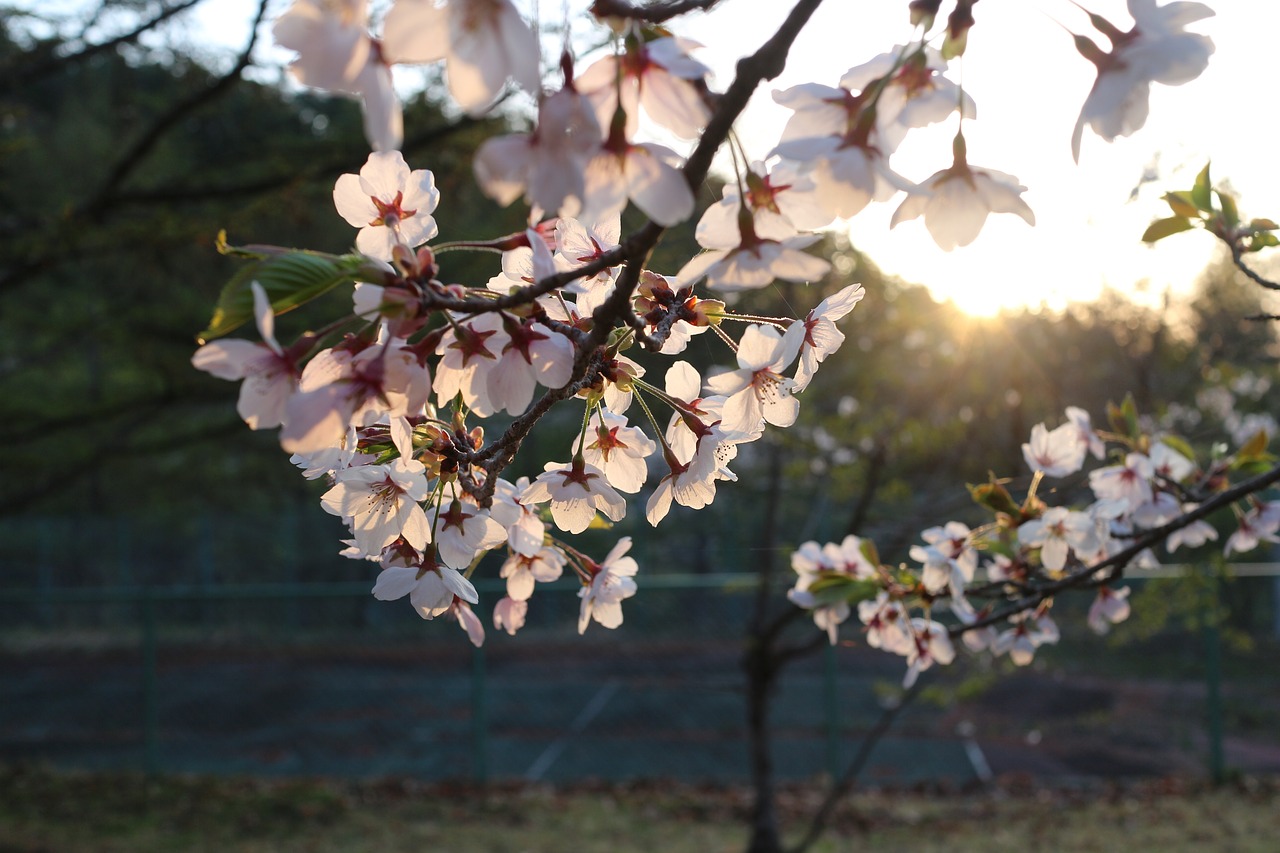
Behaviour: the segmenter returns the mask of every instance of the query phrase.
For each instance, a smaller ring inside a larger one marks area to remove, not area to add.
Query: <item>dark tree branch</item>
[[[1248,278],[1263,288],[1280,291],[1280,283],[1273,282],[1257,273],[1246,265],[1243,258],[1244,252],[1241,246],[1234,242],[1228,242],[1234,265]]]
[[[661,23],[683,14],[693,11],[705,11],[718,4],[721,0],[653,0],[647,3],[634,3],[627,0],[595,0],[589,10],[598,17],[618,17],[655,24]]]
[[[12,71],[0,82],[0,93],[13,91],[35,80],[113,49],[132,42],[169,19],[197,5],[203,0],[182,0],[172,5],[163,7],[154,16],[139,24],[131,30],[102,42],[91,44],[76,52],[47,58],[41,62]]]
[[[74,215],[98,216],[110,203],[116,190],[141,164],[156,145],[164,138],[165,134],[187,115],[229,91],[239,81],[241,73],[251,64],[251,56],[257,42],[259,28],[265,16],[269,0],[259,0],[258,9],[252,24],[249,40],[233,67],[208,88],[174,105],[149,128],[116,162],[95,194],[80,206]]]
[[[901,696],[897,703],[884,710],[875,724],[862,739],[858,751],[837,780],[835,780],[811,822],[803,838],[789,853],[804,853],[822,836],[838,802],[850,793],[880,739],[889,731],[899,714],[919,694],[919,681]]]

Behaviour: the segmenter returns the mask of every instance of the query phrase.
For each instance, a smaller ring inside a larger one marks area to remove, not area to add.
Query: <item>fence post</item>
[[[828,642],[824,650],[824,674],[823,681],[824,703],[824,712],[826,727],[826,748],[827,770],[831,778],[835,779],[839,776],[842,766],[839,755],[840,739],[839,710],[836,647]]]
[[[473,781],[479,784],[486,784],[488,777],[488,730],[485,654],[482,646],[476,646],[472,652],[471,705],[472,766]]]
[[[144,723],[144,770],[149,775],[155,775],[159,769],[158,726],[158,690],[157,651],[158,639],[156,605],[153,591],[148,587],[143,589],[142,604],[143,699]]]
[[[1204,609],[1203,628],[1205,648],[1205,674],[1207,693],[1207,720],[1209,740],[1209,763],[1210,777],[1215,785],[1222,783],[1225,778],[1223,709],[1221,691],[1221,641],[1218,623],[1219,613],[1218,586],[1221,580],[1216,574],[1207,579],[1209,585]]]

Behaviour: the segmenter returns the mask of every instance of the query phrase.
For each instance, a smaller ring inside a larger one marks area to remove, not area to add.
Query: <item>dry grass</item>
[[[118,851],[132,853],[180,851],[256,852],[331,851],[518,853],[524,851],[711,853],[742,850],[749,793],[743,790],[662,783],[572,787],[493,786],[485,790],[393,780],[356,783],[329,781],[178,777],[149,779],[134,775],[55,772],[37,767],[0,770],[0,851]],[[858,794],[840,813],[820,850],[909,849],[913,851],[1246,851],[1274,851],[1280,832],[1280,786],[1273,780],[1242,781],[1219,789],[1167,779],[1157,783],[1079,791],[1005,787],[986,792],[884,791]],[[817,788],[798,786],[782,791],[781,807],[787,827],[798,830],[817,800]]]

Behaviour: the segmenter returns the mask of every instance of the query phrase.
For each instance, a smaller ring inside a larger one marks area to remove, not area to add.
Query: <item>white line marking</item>
[[[525,780],[532,782],[539,781],[560,757],[569,744],[573,735],[580,734],[597,717],[620,688],[621,684],[618,680],[609,680],[601,688],[583,708],[571,724],[568,731],[551,743],[530,766],[524,775]]]

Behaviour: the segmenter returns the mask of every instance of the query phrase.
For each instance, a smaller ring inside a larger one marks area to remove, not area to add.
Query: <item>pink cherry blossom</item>
[[[552,213],[581,209],[585,196],[584,172],[589,159],[596,153],[603,138],[590,103],[567,83],[564,88],[544,98],[540,104],[537,125],[532,133],[489,137],[477,150],[474,162],[476,178],[483,191],[501,205],[507,206],[522,194],[531,205]]]
[[[631,537],[622,537],[600,565],[588,567],[591,573],[591,580],[578,591],[581,602],[578,629],[579,634],[583,634],[592,619],[610,630],[619,627],[623,621],[621,602],[636,594],[637,589],[634,577],[639,568],[634,559],[625,555],[632,545]]]
[[[962,137],[956,136],[955,159],[951,167],[937,172],[908,194],[891,219],[891,227],[923,215],[927,230],[943,252],[968,245],[976,239],[990,213],[1015,213],[1030,225],[1036,224],[1034,214],[1020,196],[1026,189],[1013,176],[996,170],[972,167],[966,162]]]
[[[586,69],[577,81],[579,87],[594,103],[600,125],[606,128],[612,124],[615,112],[620,106],[627,116],[626,133],[629,138],[635,136],[639,128],[639,114],[641,108],[658,124],[684,139],[696,138],[710,117],[710,112],[695,81],[700,83],[711,69],[687,55],[688,51],[701,45],[686,39],[666,37],[646,42],[628,38],[624,55],[607,55]]]
[[[510,0],[447,0],[442,5],[435,0],[396,0],[384,21],[382,51],[389,62],[415,64],[444,60],[450,94],[469,115],[478,116],[486,113],[510,78],[529,93],[540,90],[539,48],[531,28],[521,17]]]
[[[834,324],[852,310],[865,295],[865,290],[861,285],[855,284],[846,287],[823,300],[802,319],[794,323],[788,329],[784,337],[793,339],[800,338],[799,360],[794,379],[793,392],[799,392],[807,388],[820,364],[840,347],[846,337]]]
[[[222,340],[203,344],[192,357],[192,366],[221,379],[243,380],[236,410],[252,430],[278,427],[284,419],[287,401],[297,388],[301,372],[293,357],[286,353],[275,339],[272,307],[261,285],[255,281],[251,284],[256,322],[263,344],[240,340]]]
[[[1090,628],[1097,634],[1107,634],[1112,626],[1127,619],[1130,614],[1130,606],[1128,599],[1130,591],[1129,586],[1113,590],[1106,586],[1101,586],[1088,612],[1087,621]]]
[[[548,462],[543,473],[531,483],[519,497],[521,504],[536,504],[549,501],[553,520],[561,530],[571,533],[580,533],[590,525],[597,510],[613,521],[620,521],[626,513],[626,501],[608,482],[603,472],[594,466],[577,461],[567,464]]]
[[[1032,471],[1041,472],[1050,477],[1065,477],[1080,470],[1083,465],[1086,448],[1080,441],[1077,425],[1070,423],[1061,425],[1050,432],[1043,424],[1033,426],[1029,442],[1022,445],[1023,458]]]
[[[647,459],[657,448],[657,444],[646,436],[642,429],[627,425],[626,417],[608,412],[599,412],[593,415],[587,427],[585,446],[580,448],[587,463],[596,467],[605,473],[610,485],[621,492],[634,494],[642,488],[648,472]]]
[[[456,598],[473,604],[478,602],[478,595],[473,585],[455,569],[436,565],[429,554],[419,565],[385,567],[377,578],[373,591],[374,598],[385,601],[395,600],[408,595],[413,608],[423,619],[432,619],[450,610]]]
[[[740,369],[709,377],[707,387],[728,398],[724,406],[722,424],[725,430],[753,435],[758,434],[764,422],[783,427],[791,426],[798,415],[799,403],[792,395],[794,380],[780,375],[796,357],[800,341],[794,338],[790,340],[771,326],[750,325],[743,335],[736,354]]]
[[[333,197],[338,213],[350,224],[360,229],[356,241],[357,248],[363,253],[379,260],[391,261],[393,249],[399,244],[413,249],[436,236],[437,226],[431,214],[438,204],[439,193],[434,184],[434,175],[428,170],[410,170],[399,151],[374,151],[358,174],[341,175],[334,186]]]
[[[503,564],[499,575],[507,580],[507,596],[516,601],[524,601],[530,598],[535,588],[535,582],[551,582],[561,577],[567,559],[559,549],[547,546],[542,548],[532,557],[513,552]]]
[[[528,608],[528,602],[524,600],[515,600],[509,597],[504,597],[494,606],[493,617],[494,627],[506,631],[509,635],[514,636],[520,628],[524,627]]]
[[[368,0],[296,0],[275,23],[272,32],[278,44],[299,54],[289,67],[301,84],[360,97],[363,104],[365,133],[375,152],[400,149],[403,137],[403,122],[400,102],[392,83],[391,73],[376,44],[368,35]]]
[[[1205,69],[1214,50],[1213,41],[1205,36],[1184,31],[1186,25],[1213,15],[1213,11],[1200,3],[1177,1],[1158,7],[1154,0],[1129,0],[1128,9],[1136,25],[1126,33],[1110,25],[1104,33],[1112,43],[1112,50],[1107,52],[1085,37],[1076,36],[1077,47],[1097,68],[1098,75],[1083,106],[1072,135],[1072,155],[1078,163],[1083,130],[1086,125],[1107,141],[1132,134],[1144,125],[1148,116],[1150,84],[1154,82],[1172,86],[1184,84],[1198,77]]]

